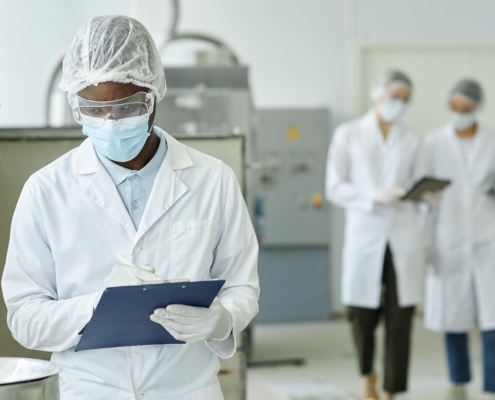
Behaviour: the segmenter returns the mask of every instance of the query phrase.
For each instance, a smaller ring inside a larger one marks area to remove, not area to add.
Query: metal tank
[[[60,400],[59,381],[59,375],[61,368],[47,361],[24,358],[12,358],[6,357],[0,359],[0,399],[19,400]]]

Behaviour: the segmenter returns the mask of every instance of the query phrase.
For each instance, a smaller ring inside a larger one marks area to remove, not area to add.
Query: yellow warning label
[[[300,138],[300,133],[298,127],[294,125],[290,125],[288,129],[286,135],[286,139],[289,140],[293,141],[301,139]]]
[[[313,207],[317,209],[322,208],[323,204],[323,196],[319,193],[314,193],[312,197],[312,199]]]

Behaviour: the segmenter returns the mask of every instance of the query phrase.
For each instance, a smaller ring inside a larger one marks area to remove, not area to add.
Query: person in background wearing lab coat
[[[245,328],[258,311],[257,240],[234,173],[222,162],[183,145],[153,124],[157,104],[166,92],[164,70],[154,42],[144,26],[132,18],[121,16],[94,17],[77,34],[64,60],[61,89],[67,91],[73,114],[88,137],[81,145],[31,176],[24,186],[14,216],[2,287],[8,311],[8,325],[15,339],[27,348],[52,352],[52,361],[63,367],[60,379],[62,400],[144,399],[149,400],[222,400],[223,396],[217,380],[218,357],[227,358],[235,354],[237,334]],[[220,279],[227,281],[209,309],[175,305],[156,310],[149,318],[186,344],[115,348],[74,352],[82,331],[90,319],[104,289],[110,286],[135,285],[162,278],[199,280]]]
[[[468,333],[477,322],[482,332],[484,363],[484,391],[495,393],[495,198],[493,189],[495,184],[495,130],[477,123],[477,114],[483,102],[483,90],[477,82],[469,79],[463,79],[456,83],[449,93],[448,104],[451,114],[451,121],[428,136],[425,145],[426,164],[429,175],[451,181],[431,214],[432,230],[430,248],[432,266],[427,277],[427,292],[425,310],[425,325],[428,329],[444,332],[450,379],[454,385],[447,399],[467,399],[465,386],[471,379],[470,360],[468,346]]]
[[[374,104],[373,108],[362,117],[344,124],[336,129],[329,149],[326,182],[326,195],[329,201],[346,209],[346,223],[343,253],[342,301],[347,307],[359,359],[360,371],[364,381],[363,399],[379,399],[376,387],[377,376],[373,369],[375,342],[375,331],[381,317],[385,318],[385,370],[384,383],[385,399],[392,399],[395,393],[406,391],[407,386],[410,344],[410,334],[415,307],[421,300],[422,294],[424,262],[424,249],[419,211],[414,203],[399,200],[420,176],[418,161],[420,153],[420,138],[397,121],[405,110],[412,94],[412,81],[401,71],[390,70],[378,75],[372,83],[370,94]]]

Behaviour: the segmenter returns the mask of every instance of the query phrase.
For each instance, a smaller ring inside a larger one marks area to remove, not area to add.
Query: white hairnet
[[[138,21],[127,16],[113,15],[95,17],[81,28],[76,35],[63,61],[63,76],[59,86],[61,90],[68,92],[69,98],[88,86],[109,81],[123,83],[130,83],[151,89],[154,93],[158,103],[164,96],[166,91],[166,85],[164,69],[154,41],[146,28]]]
[[[370,86],[369,93],[370,97],[373,101],[377,101],[385,96],[392,85],[397,84],[403,84],[407,86],[412,89],[413,84],[409,77],[404,73],[398,70],[387,70],[375,76]]]
[[[460,95],[464,97],[473,102],[476,108],[482,105],[484,99],[484,95],[483,90],[480,84],[474,80],[470,79],[461,79],[453,86],[449,93],[449,100],[456,95]]]

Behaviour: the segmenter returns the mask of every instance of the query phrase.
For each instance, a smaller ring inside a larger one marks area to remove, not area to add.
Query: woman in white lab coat
[[[484,388],[486,392],[495,392],[495,199],[493,191],[495,180],[495,130],[477,123],[477,112],[483,101],[483,90],[477,82],[465,79],[458,82],[449,93],[449,106],[451,110],[451,122],[429,135],[425,145],[425,154],[428,173],[439,178],[451,180],[451,184],[444,192],[439,204],[432,212],[432,226],[431,245],[433,266],[428,273],[425,324],[431,330],[445,332],[446,346],[449,364],[450,379],[454,386],[449,398],[462,399],[466,396],[464,387],[471,379],[467,332],[477,323],[482,331],[484,350],[484,369],[485,377]]]
[[[412,84],[409,78],[401,71],[388,71],[375,78],[370,92],[375,106],[362,117],[342,125],[335,131],[329,151],[327,168],[326,195],[330,201],[346,210],[345,242],[343,250],[342,301],[348,308],[364,383],[363,399],[377,399],[378,395],[375,387],[376,375],[373,370],[374,342],[374,333],[380,318],[384,315],[387,335],[386,346],[384,387],[386,399],[392,399],[394,393],[406,391],[409,360],[410,334],[414,309],[422,297],[424,255],[420,220],[416,204],[399,199],[420,176],[418,161],[420,149],[420,138],[398,122],[411,96]]]
[[[235,174],[222,162],[183,145],[153,124],[155,111],[154,102],[162,99],[166,90],[164,71],[154,43],[146,28],[136,20],[121,16],[103,16],[94,18],[79,31],[64,60],[64,73],[61,88],[67,91],[74,116],[88,137],[81,145],[31,176],[23,188],[14,216],[2,287],[8,311],[8,324],[15,339],[27,348],[52,352],[52,361],[64,368],[60,376],[61,400],[145,399],[150,400],[224,400],[217,378],[220,357],[229,358],[236,352],[236,335],[246,327],[258,311],[257,240]],[[226,283],[209,309],[174,305],[145,316],[185,344],[123,347],[76,352],[74,350],[106,287],[140,284],[161,278],[198,280],[221,279]],[[118,260],[120,255],[128,259],[124,264]]]

